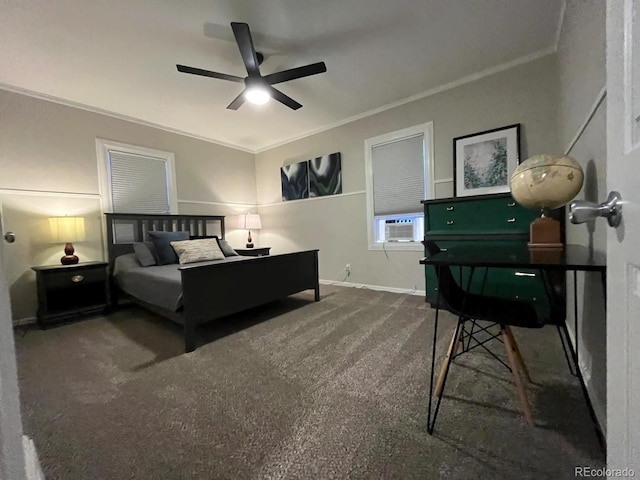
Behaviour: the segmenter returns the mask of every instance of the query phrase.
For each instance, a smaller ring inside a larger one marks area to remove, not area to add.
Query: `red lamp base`
[[[67,242],[64,249],[65,255],[61,259],[61,264],[66,265],[70,265],[79,263],[79,259],[74,253],[74,248],[71,242]]]

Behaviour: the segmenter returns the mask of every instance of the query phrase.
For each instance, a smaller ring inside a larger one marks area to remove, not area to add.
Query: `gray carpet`
[[[535,384],[528,386],[536,427],[531,429],[524,423],[508,370],[479,350],[458,358],[451,371],[434,436],[425,431],[433,314],[422,297],[323,285],[321,302],[315,303],[309,292],[209,325],[202,333],[204,343],[194,352],[183,355],[180,328],[134,306],[108,315],[44,331],[17,332],[16,341],[25,434],[33,437],[48,480],[197,479],[574,479],[574,466],[603,467],[604,459],[578,383],[569,373],[555,328],[515,331]],[[442,358],[455,324],[449,315],[442,322],[437,348]]]

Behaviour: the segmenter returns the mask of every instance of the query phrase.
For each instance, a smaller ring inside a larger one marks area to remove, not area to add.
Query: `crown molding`
[[[557,45],[535,52],[467,76],[462,78],[405,98],[362,113],[318,128],[295,137],[291,137],[284,140],[256,150],[256,154],[261,153],[322,132],[368,117],[421,99],[441,93],[515,67],[524,64],[531,62],[555,53],[556,53]]]
[[[149,127],[199,140],[248,153],[255,154],[255,151],[242,146],[190,133],[185,131],[122,114],[62,98],[46,94],[0,82],[0,90],[8,91],[66,106],[72,107],[82,110],[107,116],[121,120]]]

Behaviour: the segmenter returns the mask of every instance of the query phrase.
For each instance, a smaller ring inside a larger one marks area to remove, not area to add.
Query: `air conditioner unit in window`
[[[414,240],[414,230],[413,219],[390,219],[385,221],[385,241],[390,242],[409,242]]]

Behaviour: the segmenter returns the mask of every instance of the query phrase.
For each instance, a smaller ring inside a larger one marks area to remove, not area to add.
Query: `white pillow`
[[[225,257],[219,247],[215,238],[209,239],[202,239],[178,241],[169,242],[178,256],[180,264],[185,264],[203,261],[224,259]]]

